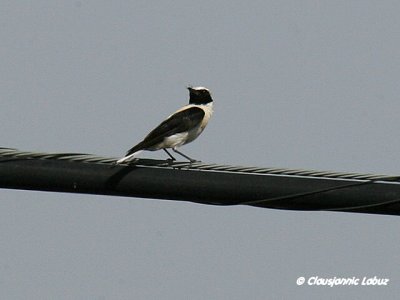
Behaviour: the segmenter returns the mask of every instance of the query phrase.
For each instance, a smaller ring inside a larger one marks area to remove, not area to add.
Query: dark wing
[[[164,137],[170,136],[174,134],[184,132],[200,124],[204,117],[205,113],[203,109],[196,107],[191,107],[181,111],[174,114],[164,121],[148,134],[143,141],[138,144],[132,148],[126,153],[129,155],[143,149],[151,148],[152,147],[163,141]]]

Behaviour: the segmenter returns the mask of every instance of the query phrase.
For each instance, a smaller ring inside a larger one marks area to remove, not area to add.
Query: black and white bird
[[[171,115],[147,135],[143,140],[128,151],[125,156],[117,161],[117,165],[131,160],[140,152],[144,150],[154,151],[162,149],[167,153],[171,160],[176,160],[167,149],[169,148],[192,162],[197,161],[177,150],[181,146],[191,142],[197,138],[202,133],[208,122],[213,112],[213,100],[210,91],[204,87],[188,87],[190,97],[189,104],[181,108]]]

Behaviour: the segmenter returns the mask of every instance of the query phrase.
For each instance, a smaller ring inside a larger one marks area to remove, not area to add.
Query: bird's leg
[[[193,159],[179,151],[174,148],[172,148],[173,151],[179,154],[187,159],[192,163],[197,162],[197,160]]]
[[[167,153],[170,158],[170,159],[167,160],[175,161],[176,159],[166,150],[168,149],[163,148],[163,150]]]

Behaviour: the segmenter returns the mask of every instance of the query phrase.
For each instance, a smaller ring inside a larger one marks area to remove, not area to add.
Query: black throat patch
[[[200,89],[198,90],[189,88],[190,95],[189,104],[206,104],[212,102],[213,102],[213,100],[209,91],[205,89]]]

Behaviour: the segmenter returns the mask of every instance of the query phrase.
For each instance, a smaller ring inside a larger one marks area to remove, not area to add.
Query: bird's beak
[[[190,92],[191,90],[192,92],[193,88],[192,86],[188,86],[187,88]]]

